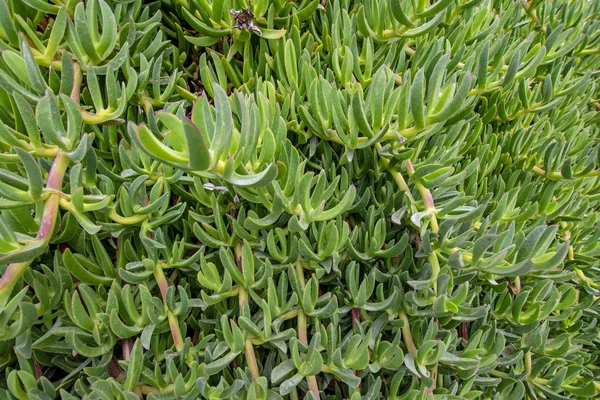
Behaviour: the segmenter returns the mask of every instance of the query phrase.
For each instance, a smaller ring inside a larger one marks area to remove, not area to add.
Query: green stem
[[[183,339],[180,328],[178,318],[169,310],[167,310],[167,315],[171,332],[172,332],[172,336],[174,341],[175,347],[177,351],[181,351],[183,348]]]
[[[183,348],[183,339],[179,325],[178,318],[168,309],[166,296],[169,284],[164,274],[164,272],[160,263],[157,263],[154,272],[155,279],[160,289],[163,298],[163,302],[165,307],[170,329],[171,331],[176,350],[180,352]]]
[[[521,3],[526,13],[533,21],[537,26],[541,26],[541,23],[535,12],[535,9],[530,7],[529,3],[525,0],[521,0]]]
[[[422,184],[417,182],[415,185],[420,193],[423,200],[425,206],[425,210],[431,215],[430,225],[431,229],[435,234],[439,230],[437,218],[435,214],[435,206],[433,198],[431,193],[429,189],[425,188]],[[406,161],[408,176],[410,178],[414,172],[414,168],[410,160]]]
[[[260,375],[258,369],[257,362],[253,346],[251,341],[248,337],[245,342],[244,350],[247,363],[251,371],[252,376],[254,380],[260,379]]]
[[[307,317],[305,313],[302,309],[299,309],[297,314],[298,332],[298,337],[300,341],[304,344],[308,344],[307,329]]]
[[[431,192],[420,183],[414,183],[423,198],[425,209],[429,214],[431,216],[430,223],[431,230],[436,233],[440,230],[435,212],[435,204]],[[388,170],[400,188],[404,191],[411,202],[414,203],[414,199],[404,178],[400,172],[394,171],[389,168],[389,163],[386,159],[382,158],[382,161],[384,165]],[[432,267],[433,287],[435,293],[437,294],[437,280],[440,270],[440,264],[436,252],[434,251],[428,256],[428,260]],[[414,168],[410,160],[407,160],[407,170],[409,177],[414,173]],[[377,142],[377,149],[381,150],[381,145]]]
[[[164,388],[157,388],[147,385],[140,384],[137,388],[138,389],[143,393],[141,394],[148,395],[154,393],[167,393],[173,390],[174,390],[174,384],[169,385]]]
[[[414,199],[410,190],[404,178],[400,172],[392,170],[389,166],[389,162],[386,158],[381,157],[382,162],[384,166],[392,176],[397,185],[403,190],[411,202],[414,202]],[[379,151],[382,147],[380,143],[376,143],[376,149]]]
[[[490,374],[490,375],[502,378],[510,378],[512,377],[508,374],[500,371],[493,370],[489,372]]]
[[[525,355],[524,359],[525,369],[527,376],[529,376],[531,375],[532,367],[532,358],[531,351],[528,351]]]
[[[260,376],[257,363],[256,357],[251,339],[248,336],[245,341],[244,347],[244,351],[247,365],[251,371],[252,376],[253,380],[257,380]],[[241,314],[245,306],[249,304],[249,297],[247,289],[240,285],[238,294],[240,314]],[[234,248],[236,259],[237,264],[241,269],[242,261],[242,257],[243,251],[242,244],[238,243]]]
[[[298,307],[298,338],[303,344],[308,345],[307,328],[307,317],[304,311],[301,307]],[[316,398],[316,399],[320,399],[318,384],[315,376],[306,376],[307,382],[310,390]],[[303,290],[305,289],[305,285],[304,270],[302,266],[301,262],[296,262],[296,271]]]
[[[431,232],[437,233],[439,229],[437,218],[435,212],[435,206],[432,194],[429,189],[425,188],[426,187],[417,181],[415,184],[423,200],[425,207],[425,211],[431,216],[430,223]],[[433,286],[434,292],[437,296],[437,280],[440,270],[439,260],[438,260],[436,251],[434,249],[428,256],[428,260],[431,266],[432,270]],[[414,168],[410,160],[406,160],[409,178],[414,172]]]
[[[600,176],[600,170],[593,170],[578,178],[585,178],[596,177]],[[548,174],[549,178],[557,180],[561,180],[565,179],[561,173],[562,172],[557,172],[555,171]],[[542,176],[546,176],[547,174],[545,170],[536,166],[534,166],[532,170],[532,172],[536,173],[538,175]]]
[[[403,338],[406,346],[409,352],[416,355],[417,349],[413,340],[408,319],[408,317],[404,311],[400,311],[399,316],[404,322],[403,326],[401,329]]]
[[[600,46],[599,48],[595,48],[587,49],[582,50],[578,55],[587,55],[600,54]]]
[[[600,284],[596,283],[596,282],[585,275],[583,271],[577,268],[573,268],[577,276],[581,282],[583,282],[587,283],[592,287],[597,288],[595,289],[600,289]]]
[[[431,266],[431,273],[433,278],[435,278],[432,283],[434,291],[434,292],[437,296],[437,278],[439,274],[440,270],[440,266],[436,251],[435,248],[428,256],[428,260]]]
[[[197,96],[186,89],[176,84],[175,89],[178,94],[185,98],[187,100],[193,103],[196,99],[197,101],[198,96]]]
[[[115,222],[122,225],[135,225],[140,223],[148,219],[148,215],[135,215],[128,217],[124,217],[118,214],[115,208],[110,210],[109,218]]]
[[[80,103],[80,98],[81,88],[83,77],[82,71],[80,66],[77,62],[73,62],[74,78],[74,82],[72,90],[70,96],[71,100],[73,100],[78,106]]]
[[[65,173],[69,163],[69,160],[66,155],[59,151],[50,170],[47,180],[46,189],[52,192],[45,201],[44,209],[39,229],[35,241],[41,241],[44,247],[48,245],[55,227],[59,210],[60,194]],[[33,260],[10,264],[0,279],[0,310],[5,305],[14,287]]]
[[[36,148],[31,151],[29,153],[35,157],[39,157],[46,158],[56,157],[60,150],[57,146],[52,146],[54,147],[46,147]]]

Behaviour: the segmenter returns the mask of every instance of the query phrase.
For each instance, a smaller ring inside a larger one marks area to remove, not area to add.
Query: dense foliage
[[[600,325],[600,0],[253,0],[0,0],[0,398],[13,399],[458,399],[587,399],[600,397]]]

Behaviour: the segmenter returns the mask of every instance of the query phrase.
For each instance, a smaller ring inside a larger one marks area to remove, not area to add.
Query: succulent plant
[[[9,399],[401,399],[590,399],[600,394],[600,0],[301,0],[189,0],[146,2],[139,0],[0,0],[0,367],[0,398]]]

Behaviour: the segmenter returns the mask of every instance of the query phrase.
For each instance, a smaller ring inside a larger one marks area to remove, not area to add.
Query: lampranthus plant
[[[600,220],[600,0],[301,0],[190,0],[145,2],[141,0],[0,0],[0,397],[7,399],[493,399],[587,399],[600,397]]]

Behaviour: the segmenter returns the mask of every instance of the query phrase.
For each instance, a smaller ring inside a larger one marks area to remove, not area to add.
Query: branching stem
[[[41,242],[44,247],[48,245],[54,230],[58,216],[59,209],[60,195],[64,176],[69,163],[69,160],[65,154],[59,151],[50,170],[47,180],[46,189],[52,192],[45,201],[43,213],[38,232],[36,236],[35,241]],[[0,279],[0,310],[4,307],[14,287],[33,260],[10,264]]]

